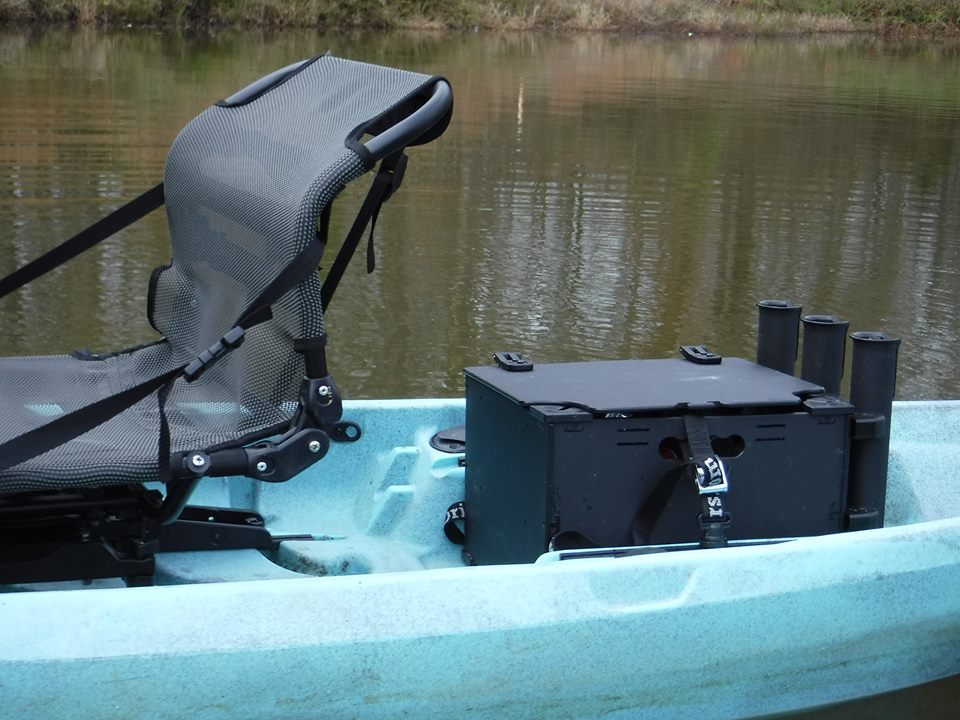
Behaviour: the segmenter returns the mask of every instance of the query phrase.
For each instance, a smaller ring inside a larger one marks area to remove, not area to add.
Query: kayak
[[[893,403],[884,527],[705,550],[546,552],[533,563],[469,566],[443,530],[445,510],[464,496],[463,453],[440,451],[430,441],[438,431],[465,423],[463,399],[345,401],[343,415],[364,428],[361,442],[332,446],[326,458],[286,483],[273,484],[240,478],[204,478],[190,503],[256,510],[280,545],[276,548],[158,554],[155,587],[125,587],[119,580],[6,586],[0,596],[0,691],[8,717],[81,718],[365,718],[428,717],[517,718],[739,718],[802,710],[932,681],[960,672],[960,483],[951,461],[960,451],[960,401]]]
[[[796,711],[960,674],[960,486],[951,471],[960,435],[960,402],[892,403],[898,340],[877,332],[854,333],[850,403],[839,398],[848,323],[831,316],[805,316],[802,379],[793,378],[801,307],[786,301],[760,301],[757,364],[683,345],[680,359],[538,365],[516,352],[495,353],[496,366],[466,370],[466,398],[344,402],[327,370],[322,316],[352,253],[404,176],[406,148],[439,137],[451,118],[452,90],[441,78],[319,56],[274,72],[205,111],[181,132],[167,162],[164,181],[0,282],[2,296],[166,203],[174,260],[152,274],[147,314],[163,340],[118,353],[4,359],[5,402],[0,485],[0,693],[6,717],[43,718],[494,718],[737,718]],[[376,177],[323,284],[314,271],[326,244],[332,197],[379,161]]]

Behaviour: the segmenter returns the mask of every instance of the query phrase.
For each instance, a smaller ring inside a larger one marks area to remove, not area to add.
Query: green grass
[[[151,0],[0,0],[0,24],[24,23],[123,26],[221,27],[234,26],[345,28],[480,28],[505,30],[694,31],[698,32],[772,34],[821,32],[855,32],[960,34],[960,0],[933,2],[929,0],[498,0]]]

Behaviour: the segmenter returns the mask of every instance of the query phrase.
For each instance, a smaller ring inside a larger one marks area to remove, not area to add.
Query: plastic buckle
[[[197,379],[223,357],[231,352],[242,344],[245,336],[245,329],[238,325],[234,327],[229,331],[218,341],[205,350],[184,369],[183,376],[188,383]]]
[[[719,456],[714,455],[692,460],[691,464],[693,468],[694,478],[699,494],[703,495],[727,492],[729,488],[727,475],[725,467]]]

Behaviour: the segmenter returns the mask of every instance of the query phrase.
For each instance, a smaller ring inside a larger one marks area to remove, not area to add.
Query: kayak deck
[[[251,509],[260,513],[273,535],[305,538],[284,541],[277,552],[266,554],[252,550],[160,554],[157,558],[157,584],[164,585],[365,574],[458,567],[463,565],[460,548],[447,540],[442,531],[444,513],[449,505],[463,498],[464,472],[459,455],[439,451],[430,446],[430,438],[439,430],[464,423],[463,400],[431,400],[355,401],[346,403],[344,414],[365,429],[361,443],[332,446],[326,459],[286,483],[272,484],[241,477],[205,479],[192,498],[193,504]],[[960,402],[897,402],[893,414],[885,527],[889,528],[952,518],[960,516],[960,482],[945,471],[944,460],[960,449]],[[68,583],[7,587],[12,590],[122,586],[119,580],[103,580],[87,585]],[[841,544],[850,538],[840,534]]]
[[[136,717],[275,718],[356,717],[559,717],[654,718],[747,717],[806,708],[926,682],[960,672],[960,519],[956,515],[960,479],[943,475],[943,459],[957,451],[959,403],[900,403],[895,408],[887,528],[766,545],[651,555],[504,566],[462,567],[459,551],[442,534],[443,511],[463,490],[463,471],[456,458],[428,447],[433,432],[461,421],[463,405],[455,401],[353,402],[346,413],[364,426],[366,443],[338,449],[306,476],[276,487],[231,480],[205,483],[202,502],[256,503],[275,534],[308,532],[316,537],[281,552],[276,564],[255,550],[173,554],[162,557],[161,588],[107,588],[83,592],[27,592],[0,594],[0,687],[7,707],[25,716],[42,708],[44,717]]]

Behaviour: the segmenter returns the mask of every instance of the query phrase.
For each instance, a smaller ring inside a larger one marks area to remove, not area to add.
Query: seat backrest
[[[373,132],[421,106],[438,78],[323,55],[281,75],[279,80],[211,107],[187,125],[175,140],[167,160],[164,185],[172,250],[171,265],[157,270],[150,283],[149,321],[168,341],[174,364],[190,361],[230,329],[250,303],[316,235],[320,214],[346,184],[371,168],[374,160],[358,141],[366,129]],[[169,407],[172,432],[177,428],[176,406],[202,405],[240,408],[221,430],[234,437],[289,420],[304,373],[303,360],[294,350],[295,340],[314,338],[324,333],[319,276],[314,272],[273,306],[273,319],[250,330],[244,345],[193,385],[178,382]],[[173,450],[188,449],[196,440],[172,433]]]
[[[427,142],[444,131],[451,111],[449,87],[438,78],[324,56],[280,70],[202,113],[181,132],[169,153],[163,186],[172,248],[172,261],[152,274],[148,298],[148,318],[164,338],[149,345],[101,355],[88,352],[54,356],[4,359],[0,397],[6,404],[0,420],[0,445],[7,448],[0,460],[0,493],[122,484],[170,478],[176,453],[234,448],[282,431],[298,411],[306,364],[295,343],[314,348],[311,366],[320,368],[316,346],[324,331],[318,261],[318,221],[345,184],[372,168],[376,159],[392,157],[405,145]],[[245,343],[191,383],[180,373],[234,327],[252,304],[271,307],[272,318],[248,328]],[[314,397],[310,411],[298,417],[319,424],[330,421],[339,404],[318,402]],[[39,260],[68,248],[75,254],[99,234],[89,227]],[[159,186],[126,205],[141,213],[162,199]],[[398,178],[384,171],[375,185],[379,201]],[[297,261],[306,267],[274,286],[273,281]],[[229,472],[243,472],[229,452]],[[375,136],[367,147],[359,143],[365,132]],[[295,287],[277,300],[276,293],[295,283]]]

